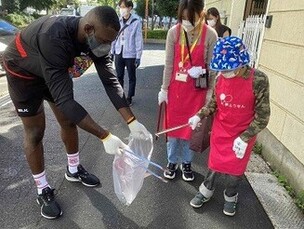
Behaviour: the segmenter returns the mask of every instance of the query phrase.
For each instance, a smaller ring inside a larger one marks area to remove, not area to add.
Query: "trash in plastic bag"
[[[128,148],[123,150],[122,156],[116,155],[113,162],[113,173],[114,189],[116,194],[118,198],[122,203],[126,205],[130,205],[136,197],[143,185],[143,182],[147,172],[162,180],[166,182],[162,177],[151,171],[147,166],[152,165],[157,168],[164,170],[161,166],[155,163],[150,161],[151,156],[153,151],[153,140],[152,135],[149,133],[144,135],[144,137],[139,139],[137,138],[133,138],[130,133]]]

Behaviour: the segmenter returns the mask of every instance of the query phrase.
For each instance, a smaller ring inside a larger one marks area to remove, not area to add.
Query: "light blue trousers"
[[[189,149],[189,142],[190,141],[177,138],[168,137],[167,146],[167,150],[168,162],[171,163],[175,164],[176,163],[191,163],[193,158],[194,153],[193,151]]]

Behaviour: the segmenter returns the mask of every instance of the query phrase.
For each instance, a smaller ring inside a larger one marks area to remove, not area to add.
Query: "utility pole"
[[[155,22],[154,19],[155,21],[154,14],[154,8],[155,0],[152,0],[152,10],[151,8],[152,12],[151,15],[152,13],[152,21],[151,30],[154,30],[154,26]]]
[[[148,24],[148,8],[149,0],[146,0],[145,3],[146,3],[145,10],[145,16],[146,20],[145,27],[145,38],[144,39],[146,44],[147,38]]]

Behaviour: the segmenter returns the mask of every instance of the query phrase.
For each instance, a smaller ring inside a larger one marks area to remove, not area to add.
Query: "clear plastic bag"
[[[141,188],[142,188],[144,179],[147,171],[153,175],[161,179],[163,179],[148,169],[150,163],[159,168],[163,170],[163,168],[156,164],[150,161],[153,149],[153,140],[152,135],[149,133],[143,135],[143,138],[139,139],[134,138],[130,134],[129,141],[129,149],[123,150],[122,156],[116,155],[113,162],[113,173],[114,189],[116,194],[118,198],[122,203],[126,205],[130,205],[136,197]]]

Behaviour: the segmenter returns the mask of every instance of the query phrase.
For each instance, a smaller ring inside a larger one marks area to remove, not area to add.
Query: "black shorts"
[[[23,117],[28,117],[36,115],[42,111],[42,109],[39,110],[44,100],[54,103],[54,99],[53,99],[49,90],[45,83],[44,79],[37,77],[33,79],[24,79],[7,73],[8,88],[11,99],[14,105],[17,112],[18,116]]]

